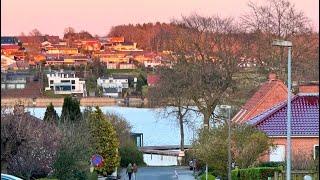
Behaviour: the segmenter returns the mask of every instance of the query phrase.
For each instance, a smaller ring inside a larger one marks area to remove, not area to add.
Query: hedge
[[[232,171],[232,180],[266,180],[269,178],[267,177],[272,177],[274,176],[274,172],[281,172],[283,168],[279,167],[257,167],[255,168],[241,169],[237,169]]]
[[[211,175],[213,174],[208,174],[208,180],[215,180],[215,176]],[[200,176],[200,180],[206,180],[206,174],[205,173]]]

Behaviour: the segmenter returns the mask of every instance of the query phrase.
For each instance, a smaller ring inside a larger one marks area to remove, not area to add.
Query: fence
[[[291,179],[294,180],[304,180],[304,176],[307,175],[311,176],[312,178],[312,180],[318,180],[319,178],[319,172],[315,171],[298,170],[294,171],[291,171]],[[273,180],[285,180],[286,178],[286,173],[285,171],[281,173],[275,172],[275,176],[274,176]]]

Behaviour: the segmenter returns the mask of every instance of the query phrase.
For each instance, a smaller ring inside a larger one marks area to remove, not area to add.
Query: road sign
[[[91,159],[91,163],[94,167],[98,167],[102,166],[104,161],[102,156],[97,154],[96,154],[92,156]]]

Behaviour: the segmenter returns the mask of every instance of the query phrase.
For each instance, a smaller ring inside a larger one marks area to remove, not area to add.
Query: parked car
[[[23,179],[16,177],[12,175],[4,174],[1,173],[1,180],[23,180]]]

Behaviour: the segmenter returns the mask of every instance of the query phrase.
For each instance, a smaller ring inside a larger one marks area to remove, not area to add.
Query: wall
[[[155,154],[143,154],[143,158],[145,163],[149,166],[174,166],[178,165],[178,157],[174,156],[159,155]]]
[[[33,104],[33,99],[31,98],[1,98],[1,106],[7,106],[12,107],[19,102],[20,102],[26,106],[31,107],[35,106],[38,107],[45,107],[50,104],[51,101],[54,106],[60,106],[60,108],[63,104],[63,98],[39,98],[35,99],[35,104]],[[88,97],[86,98],[81,98],[80,101],[81,106],[97,106],[114,105],[116,104],[116,100],[112,98],[104,97],[98,97],[100,98],[92,97]]]
[[[291,150],[292,159],[294,159],[294,157],[305,155],[311,157],[313,157],[313,153],[314,145],[319,145],[319,137],[293,137],[291,138],[291,142],[292,152]],[[278,138],[272,138],[274,144],[279,145],[286,145],[287,140],[286,137],[280,137]],[[261,157],[260,160],[265,161],[269,161],[269,154],[268,154]]]

